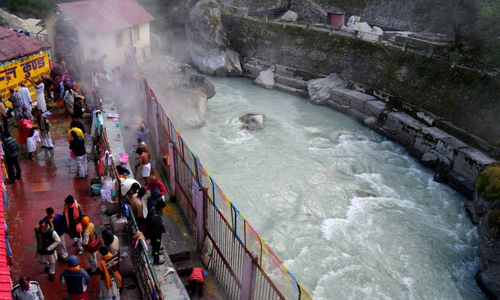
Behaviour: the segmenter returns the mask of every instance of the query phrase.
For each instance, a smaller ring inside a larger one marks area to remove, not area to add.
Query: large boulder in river
[[[239,118],[240,122],[242,123],[241,128],[244,129],[252,131],[255,130],[260,130],[264,129],[265,125],[265,115],[261,114],[257,114],[249,113],[244,115]]]
[[[336,74],[334,73],[325,78],[315,79],[308,81],[308,90],[311,102],[315,104],[323,104],[327,101],[331,99],[333,90],[341,88],[344,88],[345,84],[344,80],[343,80]]]
[[[216,1],[210,0],[201,0],[192,8],[185,26],[186,34],[188,39],[189,49],[192,61],[195,67],[199,69],[204,74],[220,76],[240,76],[242,72],[239,55],[227,47],[227,39],[224,27],[222,26],[220,7]]]
[[[177,127],[199,127],[205,125],[207,114],[207,100],[215,95],[215,87],[208,79],[196,72],[190,65],[175,63],[171,57],[165,56],[160,57],[156,57],[144,62],[141,66],[144,74],[155,93],[159,101],[168,113]]]
[[[259,76],[255,79],[254,83],[267,89],[273,89],[275,84],[274,75],[273,71],[269,69],[268,70],[262,71],[260,72]]]

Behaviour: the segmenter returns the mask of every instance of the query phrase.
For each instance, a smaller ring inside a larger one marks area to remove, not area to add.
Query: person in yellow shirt
[[[85,142],[85,137],[83,132],[78,126],[77,122],[72,121],[70,124],[70,128],[67,133],[68,144],[69,143],[71,143],[73,139],[73,138],[71,134],[72,131],[75,131],[77,135],[78,136],[82,137],[82,138]]]

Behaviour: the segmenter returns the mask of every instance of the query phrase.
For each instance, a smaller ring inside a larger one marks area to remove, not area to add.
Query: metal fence
[[[272,250],[264,241],[236,207],[228,198],[203,166],[196,155],[192,152],[186,144],[145,79],[141,84],[143,89],[142,98],[150,113],[154,113],[157,117],[149,118],[147,122],[154,140],[150,145],[157,157],[165,157],[166,161],[162,166],[166,174],[171,193],[175,196],[179,207],[184,216],[189,230],[197,240],[199,250],[206,254],[205,264],[212,275],[230,299],[313,299]]]
[[[146,249],[145,241],[139,242],[136,247],[133,243],[133,237],[139,229],[136,222],[132,213],[131,213],[128,219],[128,228],[131,256],[134,266],[134,270],[140,287],[143,298],[141,299],[154,300],[164,300],[161,289]],[[97,145],[97,150],[100,157],[99,164],[103,164],[102,169],[100,166],[99,176],[106,175],[113,179],[115,183],[115,190],[117,194],[118,202],[120,208],[122,203],[121,194],[121,183],[119,179],[119,176],[113,156],[107,156],[106,153],[112,154],[112,149],[109,144],[106,129],[103,125],[101,131]],[[102,111],[102,106],[99,106],[100,110]],[[121,209],[119,211],[121,215]]]

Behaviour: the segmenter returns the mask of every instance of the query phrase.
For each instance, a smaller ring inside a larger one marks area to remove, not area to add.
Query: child
[[[35,133],[35,128],[31,128],[26,141],[26,147],[29,157],[30,160],[34,161],[35,159],[36,146]]]

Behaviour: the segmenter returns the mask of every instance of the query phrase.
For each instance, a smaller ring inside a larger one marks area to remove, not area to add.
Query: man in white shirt
[[[21,87],[19,88],[18,93],[21,97],[23,104],[23,106],[26,106],[31,113],[32,108],[31,105],[32,101],[29,90],[25,85],[24,83],[20,83]]]
[[[44,300],[43,294],[38,283],[34,281],[30,281],[27,277],[20,277],[19,284],[15,286],[12,290],[12,300]]]

